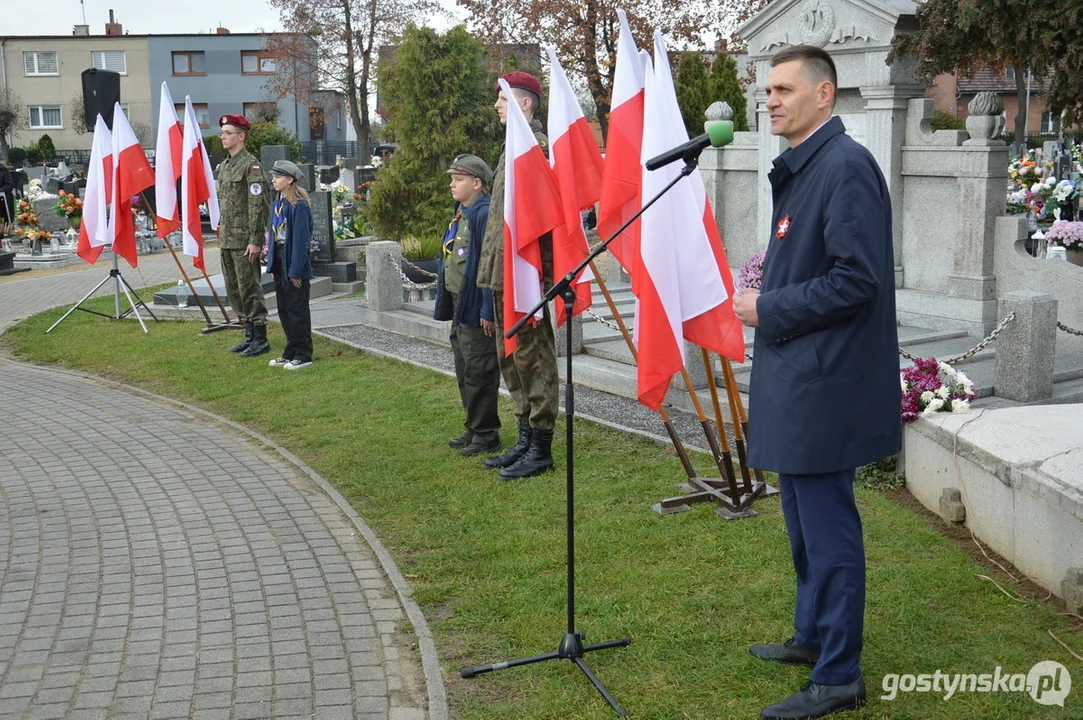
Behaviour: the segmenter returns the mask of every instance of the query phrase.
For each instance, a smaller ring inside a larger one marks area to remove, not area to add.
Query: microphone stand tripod
[[[548,302],[560,295],[564,303],[566,314],[566,372],[565,395],[566,451],[566,520],[567,542],[567,631],[560,643],[557,651],[478,667],[463,668],[460,672],[462,678],[471,678],[483,673],[558,659],[568,659],[580,669],[621,718],[630,715],[612,696],[583,660],[585,653],[630,645],[631,639],[626,637],[593,645],[584,645],[585,634],[576,630],[574,581],[575,573],[574,528],[574,396],[572,348],[572,328],[573,308],[576,298],[574,280],[610,243],[683,178],[695,171],[701,149],[692,148],[682,157],[686,164],[674,179],[630,218],[610,237],[596,246],[578,266],[554,284],[539,303],[506,332],[505,337],[512,338]]]

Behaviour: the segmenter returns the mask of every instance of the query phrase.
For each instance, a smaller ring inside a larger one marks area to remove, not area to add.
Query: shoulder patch
[[[262,185],[259,183],[251,183],[249,188],[251,195],[256,196],[261,195],[262,191]]]
[[[260,165],[258,164],[253,164],[251,167],[252,170],[256,170],[256,171],[260,170]]]

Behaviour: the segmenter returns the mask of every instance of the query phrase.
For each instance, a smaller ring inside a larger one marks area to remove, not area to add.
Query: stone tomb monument
[[[319,249],[313,257],[313,275],[330,277],[333,283],[351,283],[357,280],[356,262],[343,262],[335,261],[335,242],[332,215],[332,202],[331,193],[322,191],[311,192],[310,199],[313,218],[313,237],[319,245]]]

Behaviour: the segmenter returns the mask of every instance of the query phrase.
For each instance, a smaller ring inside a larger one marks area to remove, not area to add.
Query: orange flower
[[[62,190],[59,190],[59,196],[62,197],[66,196],[67,195],[66,191]]]

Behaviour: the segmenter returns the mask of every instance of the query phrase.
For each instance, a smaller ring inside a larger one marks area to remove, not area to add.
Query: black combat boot
[[[251,343],[254,335],[253,325],[250,321],[245,321],[244,326],[244,339],[240,342],[228,348],[228,352],[235,352],[240,353],[247,349]]]
[[[254,357],[269,352],[271,348],[267,336],[267,325],[255,325],[253,328],[253,339],[247,348],[241,353],[242,357]]]
[[[501,455],[489,458],[484,463],[484,467],[488,469],[502,468],[510,466],[516,462],[526,454],[531,444],[532,436],[532,429],[529,424],[529,420],[525,418],[519,418],[519,434],[518,441],[508,451]]]
[[[509,480],[532,477],[554,469],[554,463],[551,453],[551,447],[554,434],[554,430],[533,429],[533,435],[531,444],[526,454],[512,465],[502,469],[499,474],[501,479]]]

